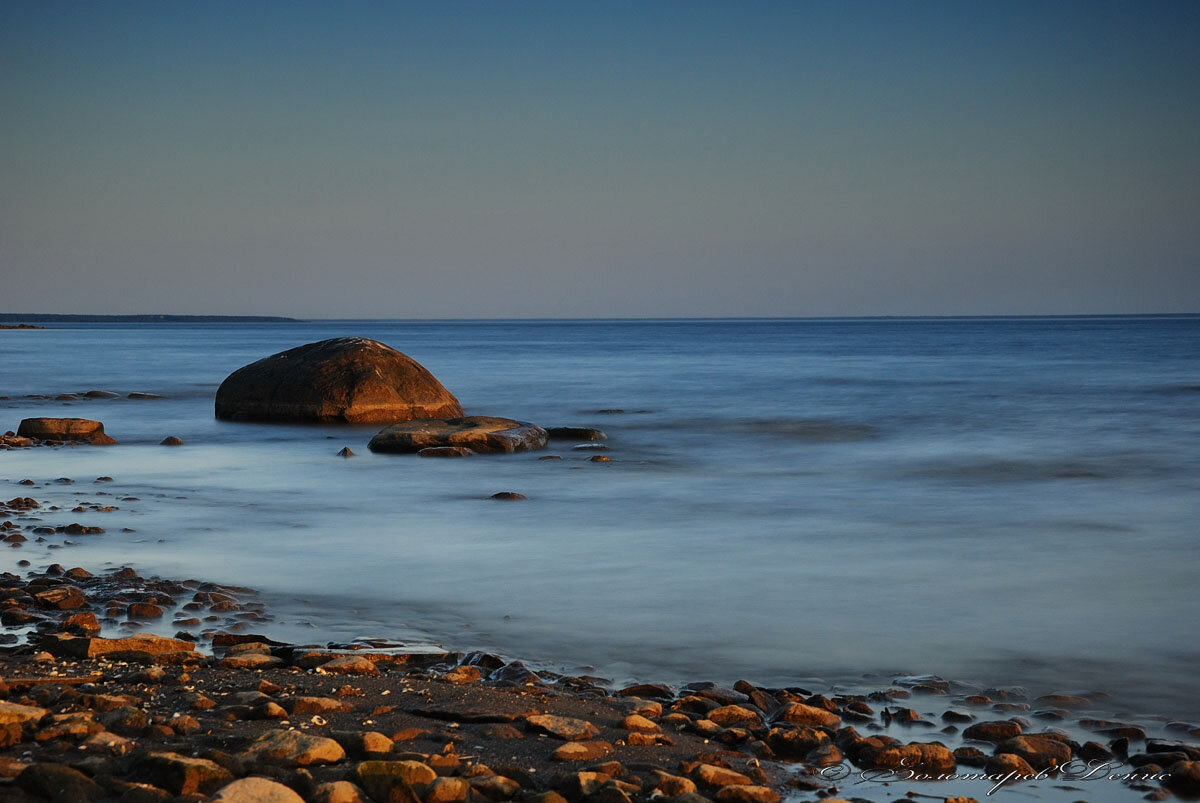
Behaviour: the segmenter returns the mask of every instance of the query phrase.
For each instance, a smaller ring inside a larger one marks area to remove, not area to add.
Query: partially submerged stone
[[[903,768],[933,773],[947,773],[953,771],[957,761],[954,755],[947,747],[939,743],[926,743],[914,742],[906,744],[896,743],[886,743],[876,744],[874,739],[868,739],[866,745],[858,751],[855,762],[860,767],[873,769],[886,768]]]
[[[78,418],[42,418],[28,418],[21,421],[17,432],[17,436],[44,440],[89,442],[93,445],[112,445],[118,442],[104,433],[103,423],[94,420]]]
[[[33,595],[38,607],[63,610],[71,610],[80,608],[86,605],[86,600],[80,589],[70,585],[61,585]]]
[[[238,420],[299,421],[339,421],[351,423],[388,423],[414,419],[462,416],[463,411],[457,399],[425,368],[407,356],[378,341],[357,337],[343,337],[307,344],[265,358],[231,373],[218,388],[215,401],[216,418]]]
[[[536,425],[511,419],[485,416],[473,416],[462,418],[431,419],[405,422],[384,428],[369,442],[369,448],[376,452],[403,453],[417,453],[427,448],[446,447],[463,447],[478,453],[510,453],[544,448],[547,441],[546,431]]]
[[[790,703],[781,710],[776,716],[776,720],[795,724],[820,726],[825,727],[837,727],[842,722],[839,716],[825,709],[800,703]]]
[[[1014,754],[1022,758],[1037,770],[1063,765],[1071,760],[1072,752],[1070,746],[1048,736],[1035,734],[1017,736],[1002,742],[996,748],[996,754]]]
[[[1019,723],[1013,720],[996,720],[980,722],[972,725],[963,731],[963,739],[973,739],[998,743],[1015,737],[1021,734],[1023,729]]]

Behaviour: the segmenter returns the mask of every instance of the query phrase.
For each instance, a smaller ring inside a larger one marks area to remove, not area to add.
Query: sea
[[[931,674],[986,686],[1021,685],[1036,693],[1103,689],[1125,710],[1175,719],[1200,716],[1200,316],[922,319],[453,321],[332,320],[256,323],[55,323],[43,331],[0,331],[0,428],[14,430],[26,416],[97,418],[120,444],[0,451],[0,492],[60,500],[134,497],[109,513],[42,512],[47,524],[100,524],[107,532],[53,552],[37,541],[0,553],[0,570],[17,571],[17,559],[103,570],[112,567],[254,587],[273,613],[272,636],[308,643],[379,637],[485,651],[622,682],[705,680],[830,688],[901,674]],[[222,422],[213,418],[213,395],[225,376],[247,363],[294,346],[340,335],[375,338],[417,359],[460,399],[468,414],[504,416],[548,426],[596,426],[607,434],[604,464],[571,441],[553,441],[545,452],[446,460],[372,453],[365,447],[379,427]],[[53,396],[96,389],[118,392],[120,399],[57,401]],[[505,490],[527,496],[517,503],[490,499]],[[129,400],[130,391],[160,394],[163,399]],[[170,434],[183,439],[183,448],[158,445]]]

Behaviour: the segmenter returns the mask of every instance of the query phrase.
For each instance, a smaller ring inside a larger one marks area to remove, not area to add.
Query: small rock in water
[[[354,452],[348,447],[343,447],[336,455],[345,458],[356,456]]]
[[[494,494],[490,497],[491,499],[511,501],[524,500],[528,498],[522,494],[514,492],[499,492]]]
[[[185,444],[181,439],[175,436],[168,436],[160,442],[160,445],[169,446],[181,446]]]
[[[612,462],[612,458],[604,455],[595,455],[588,459],[592,462]]]
[[[606,451],[610,448],[606,445],[601,443],[587,443],[583,444],[579,444],[572,447],[573,451]]]

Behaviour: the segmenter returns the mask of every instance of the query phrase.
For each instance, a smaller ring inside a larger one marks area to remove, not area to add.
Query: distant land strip
[[[295,322],[299,319],[271,316],[180,315],[150,314],[128,315],[53,314],[32,314],[0,313],[0,322],[52,322],[75,323],[130,322],[166,322],[189,323],[224,322]]]

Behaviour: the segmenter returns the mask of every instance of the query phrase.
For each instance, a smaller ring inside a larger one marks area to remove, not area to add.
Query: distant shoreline
[[[835,322],[892,323],[936,321],[1116,320],[1159,319],[1191,319],[1200,317],[1200,312],[1169,312],[1165,313],[1077,313],[1024,315],[1019,314],[965,315],[873,315],[773,317],[610,317],[576,318],[333,318],[297,318],[281,316],[191,315],[157,314],[106,315],[100,314],[41,314],[0,313],[0,323],[219,323],[697,323],[708,322],[753,323],[787,321],[821,323]]]
[[[235,316],[213,315],[175,315],[153,314],[121,315],[53,314],[32,314],[0,313],[0,322],[29,321],[43,322],[86,323],[103,322],[128,322],[139,323],[178,322],[189,323],[204,322],[298,322],[300,319],[274,316]]]

